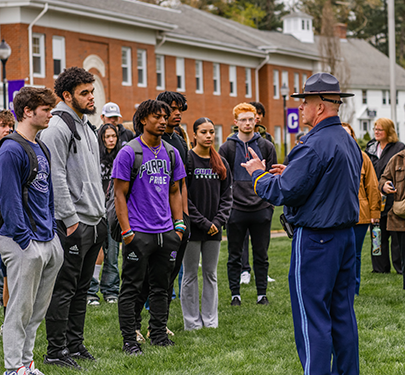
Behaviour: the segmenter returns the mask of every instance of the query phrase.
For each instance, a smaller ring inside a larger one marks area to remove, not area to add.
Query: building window
[[[307,26],[307,30],[310,30],[310,22],[308,19],[306,22]]]
[[[65,37],[53,36],[52,41],[53,66],[54,72],[54,74],[53,72],[55,78],[66,68],[65,53]]]
[[[302,30],[305,30],[305,20],[302,20]]]
[[[237,96],[237,79],[236,70],[236,66],[229,66],[229,72],[230,90],[230,96]]]
[[[362,104],[367,104],[367,90],[362,90]]]
[[[245,71],[245,83],[246,91],[245,95],[247,98],[251,98],[252,96],[252,85],[251,74],[251,70],[250,68],[246,68]]]
[[[165,88],[165,73],[164,56],[162,55],[156,55],[156,69],[157,81],[157,85],[156,89],[160,90],[164,90]]]
[[[177,86],[177,90],[180,91],[185,91],[185,67],[184,58],[176,58],[176,66]]]
[[[33,34],[32,42],[33,52],[32,58],[33,60],[33,72],[34,76],[39,77],[45,77],[45,45],[44,41],[45,37],[44,34]]]
[[[299,73],[294,73],[294,93],[298,93],[300,92],[299,81]],[[295,100],[298,100],[298,98],[295,98]]]
[[[382,104],[385,105],[386,105],[388,101],[387,98],[388,94],[387,96],[388,92],[385,90],[383,90],[382,93]]]
[[[214,125],[215,133],[215,144],[214,146],[217,151],[222,144],[223,143],[222,140],[223,133],[222,132],[222,125]]]
[[[146,55],[146,50],[144,50],[138,49],[137,54],[137,60],[138,80],[138,87],[146,87],[147,85],[147,80]]]
[[[131,48],[126,47],[122,47],[122,60],[121,64],[122,70],[122,85],[132,85],[132,81],[131,62]]]
[[[370,121],[368,120],[360,120],[360,138],[362,138],[369,132],[370,128]]]
[[[277,70],[273,70],[273,95],[274,99],[279,99],[279,71]]]
[[[288,75],[288,71],[283,71],[282,74],[282,80],[281,84],[287,86],[285,87],[289,87],[288,81],[289,83]]]
[[[196,61],[195,64],[195,68],[196,86],[196,93],[203,93],[203,65],[202,61]]]
[[[214,91],[214,95],[219,95],[221,94],[220,79],[220,64],[218,63],[213,63],[213,75]]]
[[[305,84],[307,80],[307,74],[303,73],[305,74],[302,74],[302,92],[306,91],[304,90]]]

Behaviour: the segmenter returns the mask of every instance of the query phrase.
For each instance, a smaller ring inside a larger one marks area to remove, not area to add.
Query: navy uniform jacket
[[[341,125],[339,117],[335,116],[323,120],[312,129],[289,154],[289,164],[281,175],[276,176],[260,170],[255,171],[252,176],[254,188],[257,195],[275,205],[285,205],[284,212],[288,222],[298,227],[321,228],[345,228],[353,226],[359,221],[359,204],[358,195],[362,163],[362,157],[360,149],[356,143]]]

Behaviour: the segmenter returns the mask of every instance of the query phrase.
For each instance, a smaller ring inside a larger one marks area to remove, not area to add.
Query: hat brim
[[[304,98],[308,96],[323,95],[337,95],[343,98],[347,97],[351,97],[355,95],[356,94],[350,93],[332,92],[328,91],[330,92],[313,92],[295,93],[289,96],[293,98]]]
[[[105,114],[104,116],[108,118],[113,117],[118,117],[116,116],[121,117],[122,117],[120,114],[116,113],[111,113],[113,114],[109,113],[111,114]]]

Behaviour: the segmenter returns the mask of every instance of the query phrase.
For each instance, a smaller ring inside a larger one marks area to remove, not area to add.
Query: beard
[[[73,108],[82,114],[86,114],[93,115],[96,113],[96,108],[95,105],[93,109],[89,109],[85,107],[84,108],[80,106],[80,105],[74,96],[72,98],[72,104]]]

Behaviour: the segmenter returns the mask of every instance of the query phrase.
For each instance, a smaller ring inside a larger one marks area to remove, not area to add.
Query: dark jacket
[[[122,124],[118,124],[118,128],[120,147],[122,147],[123,146],[130,141],[135,138],[135,134],[130,130],[125,128]]]
[[[365,152],[370,158],[373,164],[378,179],[379,181],[390,159],[396,154],[401,151],[405,149],[405,145],[401,142],[392,143],[388,143],[383,150],[380,158],[378,158],[377,153],[377,148],[378,142],[374,139],[368,142]],[[392,194],[387,195],[386,205],[384,210],[381,215],[386,216],[391,208],[393,204],[394,198]]]
[[[302,137],[299,144],[293,148],[289,155],[290,162],[281,175],[274,175],[258,170],[254,171],[252,176],[254,189],[259,196],[275,205],[285,205],[284,210],[287,221],[295,226],[321,229],[325,228],[347,228],[355,225],[359,219],[359,203],[358,194],[360,182],[362,162],[361,150],[353,139],[342,127],[338,115],[323,120],[319,123],[306,135]]]
[[[233,168],[232,173],[234,182],[233,183],[233,208],[241,211],[250,212],[256,211],[270,207],[271,205],[257,196],[253,190],[250,176],[246,170],[241,164],[251,159],[248,149],[249,146],[256,152],[260,159],[264,158],[258,144],[258,139],[262,137],[256,132],[253,137],[249,142],[245,143],[239,139],[237,134],[232,135],[219,149],[219,154],[224,157]],[[277,163],[277,158],[274,146],[271,142],[263,139],[267,151],[266,160],[266,170],[270,169],[272,164]],[[235,154],[231,152],[231,142],[236,143]]]
[[[386,181],[392,181],[397,191],[396,193],[387,195],[387,201],[388,197],[392,197],[393,200],[397,201],[401,201],[405,199],[405,150],[400,152],[391,158],[387,165],[383,174],[380,179],[379,187],[382,192],[382,188]],[[405,232],[405,219],[402,218],[394,214],[392,209],[388,212],[387,223],[387,231],[396,231]]]

